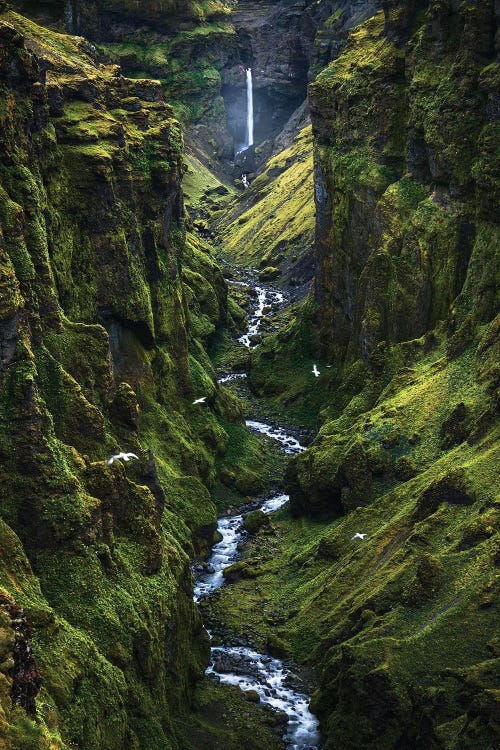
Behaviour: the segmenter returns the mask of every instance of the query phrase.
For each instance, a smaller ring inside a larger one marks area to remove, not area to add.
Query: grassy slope
[[[0,534],[0,746],[15,750],[77,747],[98,749],[179,747],[174,722],[191,708],[194,684],[207,664],[208,644],[192,599],[189,565],[193,532],[202,546],[211,540],[216,512],[208,490],[223,465],[228,436],[223,423],[237,435],[244,434],[238,402],[216,384],[214,372],[203,347],[225,317],[225,286],[208,247],[194,237],[187,238],[175,206],[182,170],[182,138],[171,109],[161,101],[154,81],[126,82],[113,67],[99,65],[83,40],[51,32],[10,11],[0,15],[2,39],[0,238],[0,316],[3,351],[0,398],[1,511]],[[135,451],[141,461],[107,466],[105,459],[118,449]],[[13,666],[14,642],[31,645],[35,660]],[[210,397],[210,407],[196,410],[190,401],[202,392]],[[22,692],[20,706],[11,704],[12,679]],[[47,68],[47,84],[41,83],[37,59]],[[245,702],[232,699],[243,715]],[[39,676],[44,684],[35,703]],[[148,448],[154,452],[155,466],[148,459]]]
[[[232,211],[226,212],[217,228],[221,234],[221,250],[245,265],[282,267],[289,278],[294,276],[294,266],[311,251],[314,234],[313,168],[312,149],[312,135],[310,125],[299,132],[291,145],[270,159],[264,170],[250,185]]]
[[[499,354],[489,327],[474,343],[482,351],[478,361],[470,350],[450,360],[439,345],[404,369],[400,369],[374,399],[372,382],[334,421],[326,421],[312,449],[294,461],[304,492],[308,493],[308,509],[314,508],[314,495],[321,495],[322,508],[333,512],[338,465],[348,474],[341,481],[344,512],[332,521],[293,517],[283,512],[275,521],[276,535],[259,534],[247,552],[249,574],[229,590],[222,591],[214,607],[217,618],[238,634],[250,633],[256,642],[318,667],[322,676],[314,704],[323,719],[330,746],[393,747],[399,740],[419,746],[461,747],[465,737],[474,747],[493,748],[493,726],[490,722],[498,654],[495,564],[498,560],[498,428],[493,430],[489,384],[483,381]],[[466,404],[465,424],[448,419],[459,403]],[[350,540],[357,530],[369,534],[363,542]],[[421,711],[430,719],[432,731],[423,722]],[[354,465],[345,458],[356,449]],[[370,695],[377,690],[380,700]]]
[[[497,188],[489,122],[475,80],[488,89],[495,75],[492,65],[485,68],[489,6],[485,1],[462,19],[467,31],[457,36],[457,23],[439,65],[431,55],[432,46],[439,8],[414,19],[412,53],[403,67],[404,51],[387,38],[381,13],[354,32],[344,55],[321,75],[313,87],[318,127],[336,143],[318,145],[317,160],[330,199],[328,232],[321,250],[321,308],[310,299],[252,354],[251,381],[258,393],[286,418],[311,425],[318,419],[323,426],[311,448],[291,462],[286,479],[293,515],[282,513],[275,521],[276,535],[261,532],[248,547],[242,579],[221,593],[213,605],[217,619],[239,634],[249,631],[255,642],[318,667],[321,679],[313,702],[322,719],[328,747],[490,749],[495,747],[499,651],[497,634],[498,498],[498,320],[495,316],[498,228],[489,209]],[[424,130],[426,142],[438,163],[439,185],[430,184],[405,170],[406,119]],[[337,337],[336,309],[344,302],[335,280],[357,274],[356,253],[369,257],[354,294],[352,313],[360,321],[350,342]],[[475,226],[469,261],[465,257],[463,228],[470,220]],[[450,194],[441,182],[452,172],[460,198]],[[388,9],[390,23],[400,24],[407,10]],[[229,239],[243,230],[236,222],[227,229]],[[369,534],[363,542],[350,540],[357,530]],[[322,374],[316,381],[309,372],[316,361]],[[427,331],[420,339],[404,335],[411,330]],[[368,343],[363,358],[358,359],[363,335]]]

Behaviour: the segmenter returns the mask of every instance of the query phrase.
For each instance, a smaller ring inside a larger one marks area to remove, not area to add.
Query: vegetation
[[[75,0],[69,26],[100,45],[62,31],[59,4],[12,3],[24,16],[0,2],[0,748],[7,750],[182,750],[280,749],[283,718],[255,703],[255,696],[204,678],[210,643],[192,596],[191,562],[204,559],[216,538],[216,516],[283,483],[291,504],[271,517],[254,508],[246,517],[243,558],[224,570],[227,583],[201,607],[215,634],[301,664],[314,688],[312,707],[321,720],[326,749],[494,750],[498,730],[498,366],[498,131],[494,115],[499,66],[493,61],[494,2],[389,2],[346,34],[346,9],[307,3],[309,21],[319,24],[310,95],[312,125],[288,133],[245,191],[214,161],[228,151],[221,80],[233,80],[243,49],[229,17],[233,2]],[[246,324],[250,288],[226,284],[210,241],[214,236],[226,276],[241,279],[253,268],[256,280],[292,290],[294,303],[263,322],[264,340],[250,352],[234,342]],[[248,411],[313,432],[308,449],[289,460],[244,427]],[[219,371],[247,373],[249,386],[216,381]],[[123,449],[139,456],[129,462],[107,460]],[[289,24],[301,9],[282,2]],[[332,59],[319,71],[329,48]]]
[[[280,266],[289,278],[294,278],[294,269],[311,251],[314,234],[315,209],[314,205],[312,136],[311,127],[309,126],[299,132],[290,146],[269,160],[264,170],[259,174],[233,209],[225,213],[218,226],[223,252],[242,263],[263,268]]]
[[[202,676],[208,659],[208,641],[192,599],[189,565],[194,546],[202,551],[212,543],[217,511],[208,491],[219,483],[230,431],[235,435],[246,435],[238,401],[217,385],[214,371],[204,348],[226,317],[226,288],[209,246],[185,232],[180,186],[183,170],[183,142],[180,129],[156,82],[124,80],[113,66],[98,64],[93,48],[81,39],[53,32],[9,10],[0,14],[1,56],[0,169],[1,393],[0,397],[1,513],[0,537],[1,693],[2,741],[10,748],[102,748],[175,746],[175,722],[193,706],[195,682]],[[120,450],[134,451],[140,460],[108,466],[107,459]],[[209,395],[210,406],[197,410],[190,402],[201,393]],[[21,643],[26,645],[26,664],[13,659]],[[19,630],[18,617],[26,618],[26,632]]]

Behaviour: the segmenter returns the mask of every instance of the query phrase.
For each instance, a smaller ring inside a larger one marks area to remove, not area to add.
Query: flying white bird
[[[120,453],[112,456],[107,462],[108,465],[112,465],[115,460],[122,460],[126,462],[130,461],[131,459],[135,459],[139,460],[139,458],[136,454],[132,453],[128,453],[120,452]]]
[[[314,364],[313,366],[312,373],[316,376],[314,377],[319,377],[320,373],[318,369],[316,364]]]
[[[202,404],[206,402],[207,397],[206,396],[197,399],[192,402],[194,404]]]
[[[367,533],[362,533],[356,532],[352,538],[351,537],[351,541],[358,539],[363,540],[367,535]]]

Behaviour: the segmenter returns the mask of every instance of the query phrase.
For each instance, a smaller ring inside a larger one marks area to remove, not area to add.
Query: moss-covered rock
[[[293,278],[300,284],[310,282],[312,275],[312,264],[310,258],[314,236],[314,211],[313,148],[311,126],[306,126],[299,130],[294,139],[268,161],[262,171],[231,209],[214,223],[221,236],[221,249],[243,263],[261,266],[258,278],[271,281],[280,277],[281,283],[289,284]]]
[[[498,230],[484,206],[477,166],[493,157],[482,141],[492,125],[487,103],[492,57],[492,5],[486,0],[473,9],[465,5],[451,11],[448,4],[432,4],[419,15],[414,5],[391,3],[351,34],[345,52],[318,75],[310,90],[313,130],[317,140],[316,152],[317,266],[314,297],[320,306],[322,351],[339,361],[357,359],[361,354],[368,362],[380,341],[399,341],[417,337],[447,316],[450,305],[459,296],[454,306],[452,350],[460,354],[472,339],[471,321],[463,328],[475,302],[494,310],[489,284],[481,271],[477,274],[473,257],[484,250],[483,263],[489,265],[492,253],[486,249]]]
[[[269,516],[260,510],[256,510],[247,514],[244,518],[244,527],[250,534],[254,534],[258,532],[263,529],[269,528],[271,523]]]
[[[0,14],[0,462],[1,468],[0,599],[19,614],[10,627],[1,603],[0,722],[12,748],[67,748],[176,747],[174,720],[191,708],[196,681],[202,676],[209,657],[208,640],[193,602],[189,559],[193,541],[201,550],[211,543],[217,514],[209,493],[227,446],[227,435],[220,422],[244,429],[239,403],[227,393],[218,395],[215,374],[203,346],[226,319],[225,284],[207,245],[186,238],[182,196],[183,146],[180,128],[157,83],[131,82],[115,66],[99,62],[94,47],[80,38],[57,33],[1,6]],[[12,672],[11,635],[30,646],[32,657]],[[211,407],[196,412],[191,402],[200,391],[211,394]],[[137,454],[131,461],[107,461],[121,450]]]
[[[496,343],[498,323],[494,257],[499,233],[484,186],[496,194],[491,146],[493,76],[493,3],[403,3],[395,0],[352,32],[345,49],[310,85],[316,169],[316,276],[312,300],[290,312],[281,330],[270,336],[251,354],[250,380],[256,392],[291,418],[319,419],[319,434],[306,451],[290,460],[285,479],[292,512],[273,519],[277,537],[250,539],[243,561],[261,557],[256,581],[235,580],[231,594],[222,590],[213,612],[229,628],[239,634],[242,621],[256,643],[266,645],[272,627],[294,657],[320,669],[319,686],[311,705],[321,718],[327,748],[464,747],[494,747],[497,728],[492,720],[494,673],[498,668],[494,603],[498,509],[496,496],[498,451]],[[315,362],[321,375],[311,383],[306,380]]]

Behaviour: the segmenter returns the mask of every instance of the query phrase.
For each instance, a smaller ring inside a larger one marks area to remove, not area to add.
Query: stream
[[[319,750],[321,740],[318,721],[309,709],[309,697],[298,689],[296,677],[281,660],[243,646],[227,644],[211,647],[211,662],[205,673],[217,675],[221,683],[239,686],[243,690],[253,690],[259,694],[261,702],[288,716],[288,720],[283,738],[287,750]],[[248,536],[243,525],[244,515],[257,507],[269,514],[281,509],[290,500],[286,494],[274,494],[240,513],[219,518],[217,527],[222,540],[215,544],[206,566],[195,566],[195,577],[194,598],[196,602],[206,599],[226,582],[222,571],[240,558],[240,545]],[[248,331],[237,340],[249,349],[253,344],[252,336],[258,335],[265,309],[283,304],[285,298],[282,292],[257,285],[254,308],[249,315]],[[284,428],[254,420],[246,420],[247,427],[254,432],[262,434],[275,441],[286,454],[292,455],[306,450],[296,438],[288,434]],[[218,383],[227,383],[240,378],[246,378],[246,373],[234,373],[220,378]]]

